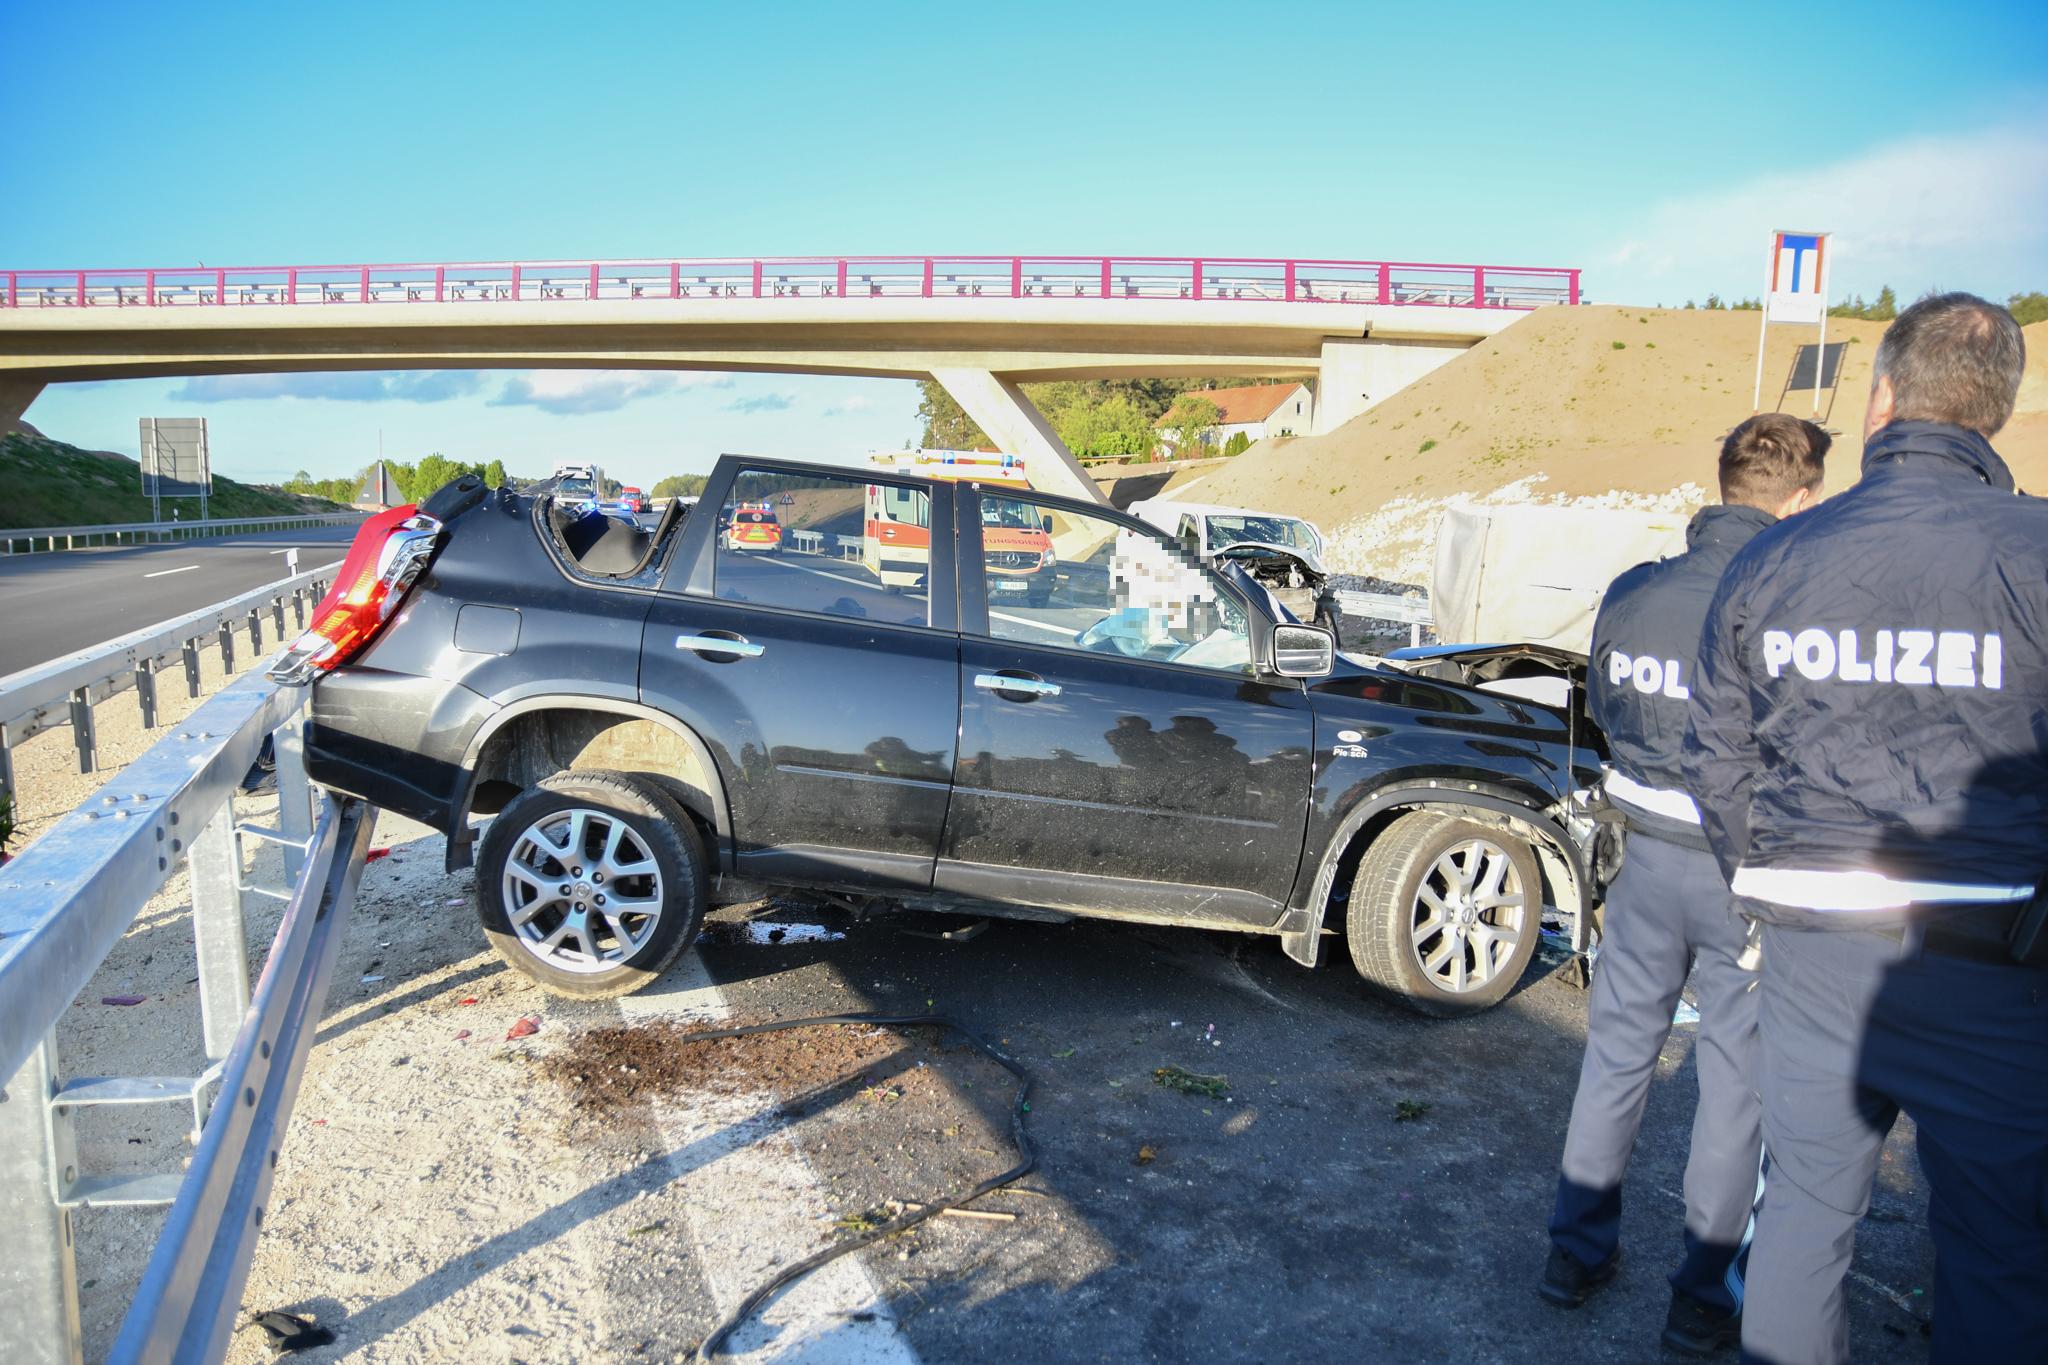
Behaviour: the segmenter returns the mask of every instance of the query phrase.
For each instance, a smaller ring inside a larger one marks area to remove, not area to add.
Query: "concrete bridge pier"
[[[983,368],[933,368],[932,376],[1004,453],[1023,457],[1031,486],[1048,492],[1105,505],[1109,502],[1016,382]]]
[[[0,376],[0,437],[16,430],[27,409],[40,394],[45,386],[41,380],[32,377]]]
[[[1473,341],[1462,338],[1388,336],[1373,333],[1362,337],[1331,336],[1322,339],[1312,432],[1317,435],[1332,431],[1470,348]]]

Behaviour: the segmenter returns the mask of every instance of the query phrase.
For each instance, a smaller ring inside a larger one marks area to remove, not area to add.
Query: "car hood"
[[[1254,560],[1268,556],[1282,556],[1296,560],[1313,573],[1326,577],[1328,572],[1315,552],[1275,543],[1248,540],[1234,542],[1211,549],[1212,558],[1233,557],[1246,560]]]

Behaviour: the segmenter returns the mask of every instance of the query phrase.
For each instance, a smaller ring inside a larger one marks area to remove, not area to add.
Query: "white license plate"
[[[1027,590],[1028,584],[1021,580],[999,579],[994,581],[993,586],[997,591],[1008,592],[1021,592]]]

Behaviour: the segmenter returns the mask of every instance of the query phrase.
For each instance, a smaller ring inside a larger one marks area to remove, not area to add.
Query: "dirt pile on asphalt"
[[[1758,313],[1590,306],[1542,310],[1474,348],[1331,434],[1262,444],[1196,485],[1188,497],[1309,517],[1328,533],[1337,569],[1425,582],[1438,516],[1451,501],[1586,503],[1686,512],[1709,496],[1719,440],[1751,412]],[[1860,465],[1862,415],[1882,323],[1830,318],[1827,340],[1842,344],[1839,384],[1821,395],[1821,422],[1835,433],[1826,489],[1837,492],[1855,482]],[[2028,327],[2029,367],[2015,419],[1994,443],[2012,466],[2023,488],[2048,489],[2048,323]],[[1813,410],[1810,390],[1784,391],[1797,347],[1817,339],[1813,327],[1771,327],[1764,359],[1763,407],[1805,416]]]
[[[698,1034],[717,1031],[672,1020],[627,1027],[599,1027],[582,1031],[569,1051],[547,1053],[539,1059],[539,1072],[568,1089],[578,1109],[601,1111],[705,1091],[720,1094],[771,1094],[787,1101],[842,1087],[868,1095],[878,1103],[893,1103],[917,1092],[937,1091],[930,1063],[938,1054],[938,1034],[932,1029],[892,1030],[868,1025],[825,1025],[734,1037],[699,1039]],[[764,1020],[740,1020],[721,1027],[740,1027]],[[918,1098],[934,1101],[937,1093],[921,1093]]]

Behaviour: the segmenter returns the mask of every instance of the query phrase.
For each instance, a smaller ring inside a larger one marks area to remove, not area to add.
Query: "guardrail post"
[[[1387,305],[1391,303],[1391,268],[1389,264],[1383,263],[1378,267],[1378,304]]]
[[[59,1078],[54,1035],[45,1039],[0,1092],[0,1228],[6,1228],[8,1254],[0,1264],[0,1339],[6,1340],[9,1359],[25,1365],[71,1365],[83,1359],[71,1210],[58,1206],[54,1192],[76,1174],[76,1156],[68,1110],[51,1106]]]
[[[1285,265],[1284,285],[1286,302],[1295,302],[1296,272],[1296,263],[1290,260]]]
[[[302,586],[294,589],[291,595],[291,601],[294,617],[295,627],[299,630],[303,631],[305,624],[305,590]]]
[[[144,659],[137,662],[134,672],[134,684],[137,694],[142,722],[146,729],[154,729],[158,724],[154,663],[150,660]]]
[[[192,842],[189,852],[190,878],[204,1047],[210,1061],[226,1057],[247,1010],[250,994],[246,933],[240,888],[241,871],[235,826],[234,800],[231,794]]]
[[[252,657],[262,653],[262,626],[260,608],[253,607],[248,611],[247,626],[250,636]]]
[[[70,720],[78,753],[80,774],[88,774],[96,771],[96,737],[94,726],[90,687],[81,687],[74,690],[69,704]]]
[[[752,297],[757,299],[762,297],[763,289],[763,264],[759,259],[752,262]]]
[[[286,630],[284,614],[283,596],[273,599],[272,606],[272,614],[278,640],[281,644]]]
[[[201,678],[201,670],[198,637],[192,637],[185,642],[182,648],[183,663],[188,687],[188,694],[191,699],[196,699],[200,696]]]
[[[304,846],[312,832],[312,788],[305,770],[303,740],[305,714],[303,710],[274,732],[273,744],[278,790],[278,828],[283,837],[298,844],[286,843],[282,847],[286,880],[295,884],[305,861]]]
[[[1484,267],[1473,267],[1473,308],[1485,307],[1485,274]]]
[[[235,672],[233,639],[231,622],[223,619],[217,630],[218,644],[221,655],[224,673],[230,676]]]

